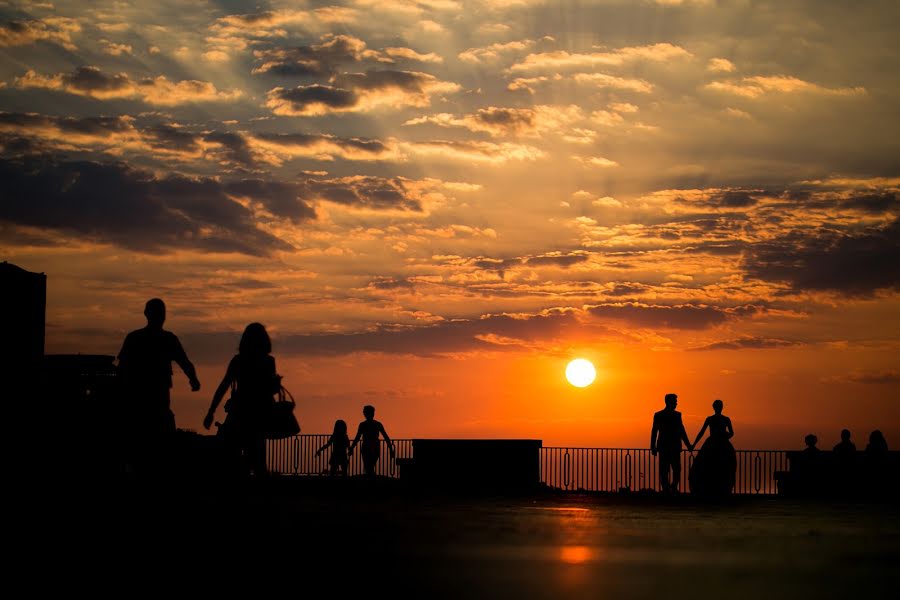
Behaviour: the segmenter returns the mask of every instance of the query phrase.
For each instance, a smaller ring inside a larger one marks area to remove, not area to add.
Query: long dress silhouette
[[[736,462],[736,454],[730,439],[734,434],[731,420],[722,414],[723,404],[721,400],[716,400],[713,404],[715,415],[708,416],[694,443],[695,447],[709,428],[709,438],[705,441],[693,463],[689,476],[690,492],[700,495],[711,496],[724,496],[730,494],[735,484]]]
[[[229,364],[225,375],[214,395],[212,403],[203,423],[205,428],[210,429],[216,409],[229,388],[233,388],[232,398],[226,403],[226,410],[229,414],[224,438],[245,469],[257,476],[266,475],[265,436],[266,419],[273,403],[273,396],[280,390],[281,380],[276,371],[275,359],[271,355],[271,341],[263,325],[252,322],[245,330],[240,342],[239,353],[233,357]]]

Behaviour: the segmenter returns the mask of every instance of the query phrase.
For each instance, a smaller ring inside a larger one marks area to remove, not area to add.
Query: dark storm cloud
[[[609,303],[584,307],[587,313],[600,319],[609,319],[622,320],[639,327],[682,329],[702,329],[722,324],[732,319],[749,316],[763,311],[763,308],[753,305],[746,305],[730,308],[725,308],[702,304],[653,305],[634,302]]]
[[[733,350],[752,349],[766,349],[792,347],[803,345],[799,342],[774,338],[750,337],[743,337],[738,339],[722,341],[695,348],[689,350],[694,351]]]
[[[203,140],[221,145],[223,149],[223,158],[230,162],[245,166],[254,166],[256,162],[253,156],[251,148],[245,137],[240,134],[231,132],[213,131],[203,135]]]
[[[189,248],[214,252],[234,252],[252,255],[266,255],[273,251],[291,249],[288,244],[256,227],[254,216],[249,210],[229,198],[222,183],[212,178],[194,178],[176,174],[159,177],[149,172],[133,168],[123,163],[100,163],[84,161],[59,162],[52,160],[25,159],[21,160],[0,160],[0,178],[3,182],[3,201],[0,205],[0,220],[13,224],[66,232],[94,241],[114,244],[140,251],[155,252],[175,248]]]
[[[823,290],[839,292],[850,295],[868,295],[880,289],[897,289],[900,284],[900,221],[895,220],[883,227],[874,227],[854,232],[825,229],[795,231],[770,241],[752,245],[744,257],[743,267],[749,277],[765,280],[787,282],[797,290]]]

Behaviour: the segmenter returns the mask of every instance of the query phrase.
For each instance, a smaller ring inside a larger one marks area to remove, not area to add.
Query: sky
[[[554,445],[647,447],[652,415],[674,391],[692,437],[718,397],[734,422],[737,448],[795,448],[810,431],[828,448],[848,426],[860,448],[875,427],[900,446],[900,46],[897,2],[622,0],[568,1],[350,0],[343,2],[156,2],[0,2],[0,258],[48,276],[47,352],[117,354],[125,333],[142,326],[144,301],[160,296],[168,305],[167,328],[179,335],[204,384],[197,394],[177,372],[172,403],[179,427],[197,429],[245,325],[261,321],[271,333],[279,372],[298,401],[297,414],[305,433],[328,433],[338,417],[354,424],[368,403],[393,437],[528,437]],[[578,356],[596,364],[598,381],[581,390],[565,382],[565,365]]]

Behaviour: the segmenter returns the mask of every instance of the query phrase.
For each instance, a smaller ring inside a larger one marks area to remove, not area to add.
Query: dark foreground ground
[[[277,480],[257,485],[81,488],[73,486],[51,492],[49,513],[42,505],[12,518],[29,533],[19,543],[22,569],[40,565],[51,575],[37,578],[38,591],[62,584],[68,596],[81,589],[100,595],[107,584],[124,596],[149,586],[185,591],[199,584],[209,591],[250,584],[262,595],[263,588],[295,596],[345,597],[367,588],[369,597],[466,598],[879,598],[896,597],[900,578],[900,513],[894,504],[837,502],[817,503],[757,498],[737,499],[725,504],[699,504],[688,498],[667,499],[654,496],[587,496],[549,492],[517,497],[447,495],[403,489],[394,481],[319,481]]]

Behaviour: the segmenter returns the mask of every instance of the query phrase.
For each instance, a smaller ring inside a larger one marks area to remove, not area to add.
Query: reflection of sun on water
[[[572,564],[581,564],[590,560],[593,554],[591,549],[586,546],[564,546],[560,548],[560,560],[565,563]]]

